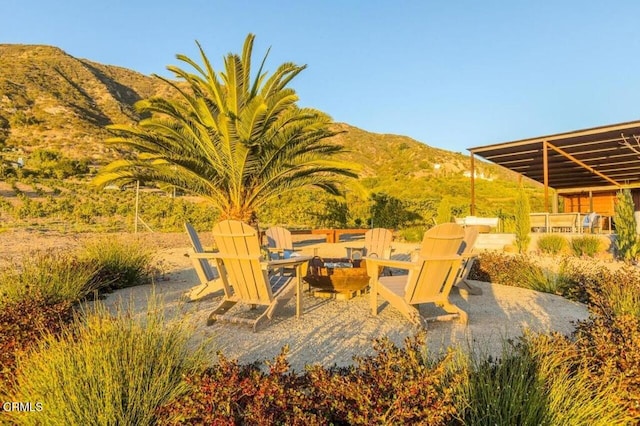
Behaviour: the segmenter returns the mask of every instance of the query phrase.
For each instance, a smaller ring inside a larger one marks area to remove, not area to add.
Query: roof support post
[[[548,144],[546,140],[543,140],[543,171],[544,193],[544,208],[545,212],[549,213],[548,190]]]
[[[471,180],[471,198],[470,211],[470,215],[473,216],[475,215],[475,159],[474,154],[475,153],[471,152],[470,157]]]

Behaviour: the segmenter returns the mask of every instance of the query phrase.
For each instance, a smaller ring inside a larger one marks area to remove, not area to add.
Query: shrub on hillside
[[[539,237],[537,241],[537,245],[538,249],[543,253],[551,255],[557,255],[565,251],[567,247],[567,240],[563,236],[554,234],[547,234]]]

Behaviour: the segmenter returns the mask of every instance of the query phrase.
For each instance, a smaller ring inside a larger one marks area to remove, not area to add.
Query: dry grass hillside
[[[81,176],[122,155],[116,148],[106,146],[103,142],[109,135],[104,126],[117,123],[134,123],[140,119],[134,109],[135,101],[154,96],[172,96],[172,88],[156,77],[143,75],[132,70],[76,58],[55,47],[36,45],[0,45],[0,156],[11,162],[24,161],[26,170],[31,169],[34,175],[58,179],[59,183],[40,183],[57,189],[53,197],[45,190],[31,191],[23,190],[15,182],[5,183],[0,200],[0,208],[22,208],[27,212],[10,211],[4,214],[9,218],[49,215],[52,211],[71,210],[71,207],[58,205],[67,185],[63,185],[70,175],[86,185],[89,175]],[[468,176],[469,156],[432,147],[405,136],[373,133],[342,123],[335,123],[335,141],[346,148],[345,159],[360,165],[360,180],[348,183],[349,194],[357,194],[358,200],[350,200],[357,210],[352,216],[365,219],[368,207],[367,194],[386,193],[410,204],[410,208],[429,221],[443,197],[448,196],[456,214],[468,214],[470,185]],[[517,184],[514,174],[492,165],[477,162],[476,172],[486,178],[479,181],[476,189],[479,213],[495,215],[510,211]],[[264,216],[275,223],[308,222],[306,216],[322,213],[324,205],[308,194],[297,194],[275,206],[281,214],[272,212]],[[28,198],[37,201],[44,196],[45,212],[41,214],[38,206],[23,206]],[[283,205],[308,205],[305,209],[283,210]],[[97,194],[88,194],[80,199],[95,198],[98,204],[105,199]],[[82,186],[75,185],[72,192],[82,192]],[[43,155],[42,150],[53,151],[53,155]],[[86,216],[92,215],[85,206]],[[531,187],[531,193],[541,192]]]

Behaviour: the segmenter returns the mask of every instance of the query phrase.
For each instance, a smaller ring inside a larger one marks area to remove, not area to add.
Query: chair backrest
[[[583,228],[587,228],[592,229],[598,226],[600,217],[596,212],[592,212],[584,216],[583,222],[582,224]]]
[[[477,226],[468,226],[464,228],[464,236],[462,244],[460,246],[458,253],[462,256],[467,256],[471,254],[474,248],[477,239],[479,234],[480,228]]]
[[[206,259],[197,259],[200,266],[200,270],[196,269],[196,273],[197,273],[201,282],[206,282],[213,279],[215,276],[210,264]],[[191,224],[185,222],[184,226],[190,240],[193,249],[195,253],[203,253],[204,251],[202,244],[197,233]],[[200,276],[203,272],[204,276]]]
[[[460,248],[464,235],[464,228],[458,224],[452,223],[445,223],[435,226],[426,231],[423,238],[420,249],[420,257],[429,257],[445,255],[452,252],[457,253]]]
[[[293,250],[293,243],[291,233],[288,229],[281,227],[269,227],[265,232],[267,238],[268,246],[272,248],[284,249],[289,250]]]
[[[461,261],[459,254],[465,233],[463,228],[459,225],[454,223],[445,223],[434,227],[427,231],[423,239],[420,255],[417,261],[421,266],[417,269],[409,272],[405,289],[405,301],[410,304],[417,304],[437,301],[447,297],[455,281]]]
[[[366,256],[376,256],[379,258],[389,258],[391,251],[391,244],[393,237],[392,231],[384,228],[375,228],[368,230],[365,234],[365,252]]]
[[[262,267],[260,246],[256,230],[248,224],[234,220],[225,220],[215,225],[213,229],[213,236],[219,251],[217,260],[220,269],[226,272],[221,274],[225,293],[227,297],[235,296],[244,302],[261,305],[270,304],[273,299],[273,295],[268,279],[267,270]]]

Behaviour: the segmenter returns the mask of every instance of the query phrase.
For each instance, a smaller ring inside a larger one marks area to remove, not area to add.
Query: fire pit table
[[[366,263],[365,259],[332,258],[324,258],[315,257],[309,261],[309,266],[307,274],[304,279],[310,286],[314,288],[314,296],[341,299],[349,299],[357,295],[364,293],[369,283],[369,277],[367,273]]]

